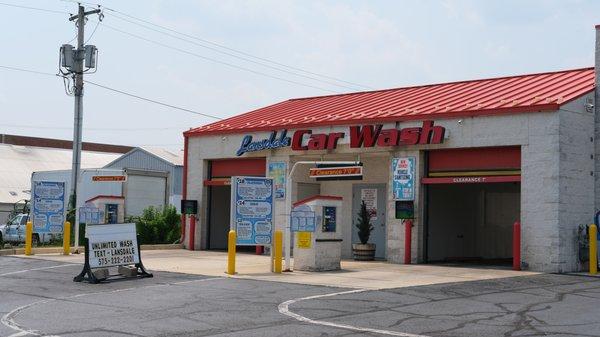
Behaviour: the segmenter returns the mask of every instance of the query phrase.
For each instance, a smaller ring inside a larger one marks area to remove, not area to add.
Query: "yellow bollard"
[[[228,259],[227,274],[232,275],[236,274],[235,273],[235,268],[236,246],[236,233],[234,230],[230,230],[228,236]]]
[[[277,273],[281,273],[282,271],[282,256],[283,246],[283,234],[281,230],[276,230],[274,234],[274,250],[273,254],[274,262],[274,272]]]
[[[26,223],[25,238],[25,255],[32,255],[32,238],[33,232],[32,223],[33,222],[29,221]]]
[[[597,266],[598,261],[597,252],[597,227],[594,223],[589,226],[589,263],[590,267],[589,268],[589,272],[592,276],[598,273]]]
[[[70,253],[70,241],[71,225],[69,221],[65,221],[64,223],[63,230],[63,255],[69,255]]]

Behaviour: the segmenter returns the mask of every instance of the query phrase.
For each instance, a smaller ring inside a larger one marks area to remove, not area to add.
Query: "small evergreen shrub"
[[[362,200],[360,209],[358,213],[358,217],[356,225],[355,225],[358,230],[358,235],[359,239],[362,244],[367,244],[370,237],[371,232],[374,228],[371,222],[371,215],[366,206],[365,202]]]

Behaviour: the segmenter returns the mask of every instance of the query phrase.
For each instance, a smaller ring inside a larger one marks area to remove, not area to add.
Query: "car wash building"
[[[598,169],[596,138],[598,120],[594,105],[595,74],[593,68],[562,71],[288,100],[185,132],[184,199],[198,200],[198,210],[194,242],[185,242],[196,249],[225,249],[230,225],[230,176],[286,175],[296,162],[358,161],[362,175],[343,179],[315,179],[315,165],[297,165],[290,183],[277,185],[273,225],[281,230],[286,224],[286,202],[295,203],[316,196],[332,196],[342,200],[343,209],[337,220],[342,232],[342,258],[352,258],[352,243],[358,242],[355,223],[362,201],[368,206],[374,228],[369,241],[376,244],[376,257],[392,263],[402,263],[405,255],[405,218],[412,217],[411,246],[411,263],[430,263],[448,261],[476,261],[503,263],[513,258],[513,223],[520,221],[520,251],[522,268],[536,271],[561,272],[578,270],[577,227],[592,222],[598,204],[595,191]]]

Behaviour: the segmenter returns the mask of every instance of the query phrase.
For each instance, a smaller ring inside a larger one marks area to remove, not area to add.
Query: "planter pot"
[[[370,261],[374,260],[375,257],[376,245],[371,243],[363,244],[357,243],[359,244],[352,244],[353,254],[354,260],[361,261]]]

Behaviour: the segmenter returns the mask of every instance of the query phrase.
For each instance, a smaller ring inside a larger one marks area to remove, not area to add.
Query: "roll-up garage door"
[[[125,204],[125,208],[126,216],[137,216],[141,215],[144,209],[150,206],[160,207],[164,207],[166,203],[167,176],[162,176],[144,175],[128,174],[127,181]]]
[[[521,172],[520,147],[490,147],[488,148],[475,148],[440,150],[435,150],[427,152],[426,176],[422,179],[426,200],[426,259],[430,262],[473,262],[489,264],[510,264],[512,256],[512,224],[520,219],[520,190]]]
[[[227,249],[227,237],[230,227],[230,198],[231,194],[230,181],[230,176],[265,176],[266,172],[266,158],[238,158],[234,159],[212,160],[209,164],[209,179],[204,181],[204,185],[208,187],[208,197],[209,201],[208,214],[208,249]]]
[[[521,154],[520,147],[516,146],[509,146],[505,147],[493,147],[454,149],[435,150],[427,152],[427,169],[426,176],[422,180],[422,184],[441,184],[486,183],[519,182],[521,179]]]

